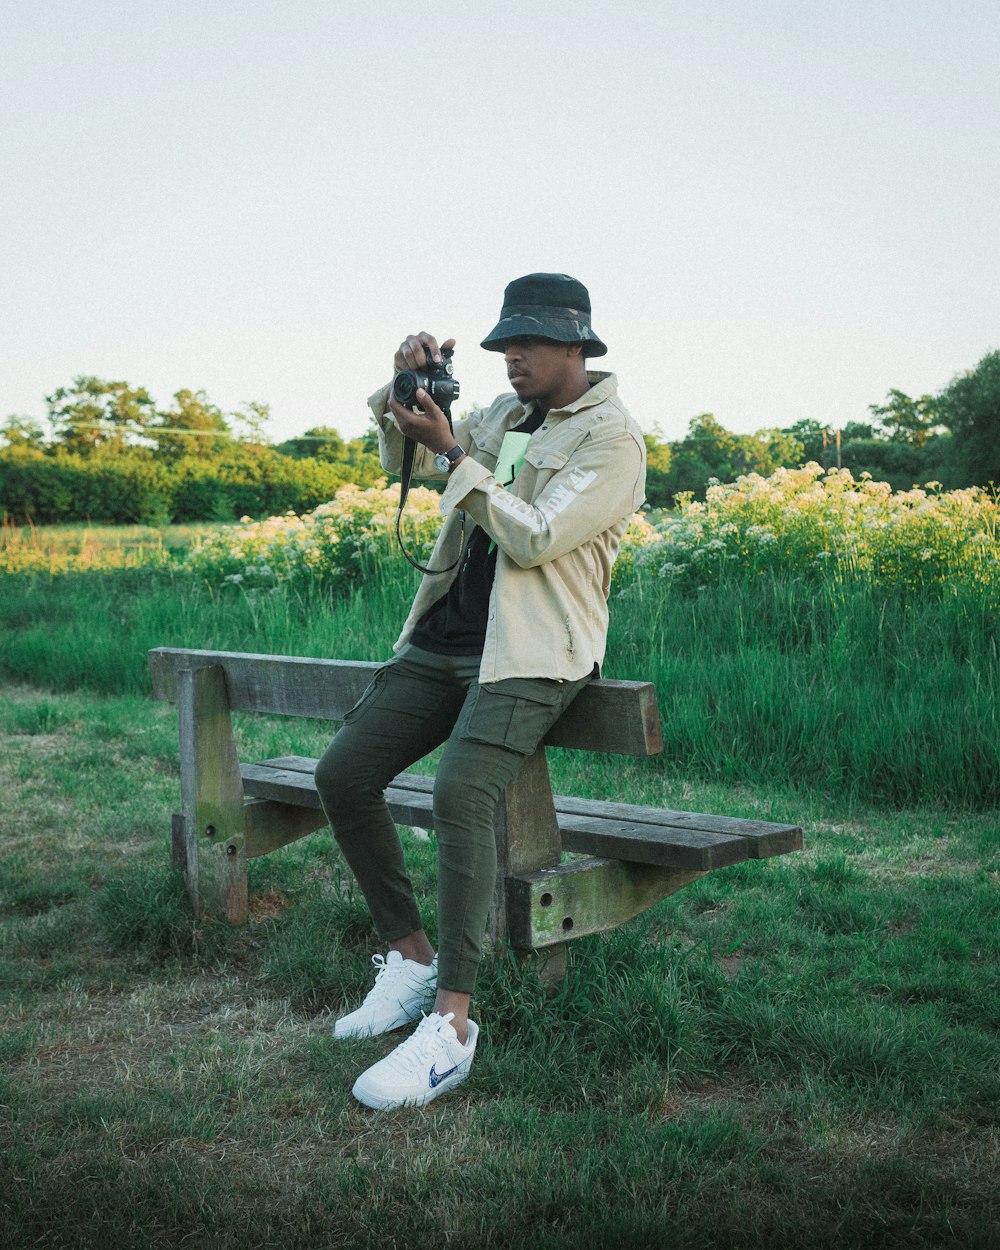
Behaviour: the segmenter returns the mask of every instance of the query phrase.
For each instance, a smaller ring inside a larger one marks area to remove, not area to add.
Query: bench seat
[[[759,859],[802,849],[802,829],[789,825],[554,795],[554,805],[564,852],[600,856],[623,861],[704,872],[752,858]],[[319,810],[320,804],[313,777],[317,759],[289,755],[240,767],[245,795]],[[395,778],[385,793],[395,823],[432,829],[432,777],[405,772]]]
[[[597,679],[587,685],[549,731],[542,746],[524,762],[499,801],[494,820],[498,864],[487,936],[524,956],[544,950],[546,976],[558,977],[569,939],[614,928],[716,868],[802,849],[802,832],[795,826],[552,794],[545,747],[642,757],[658,754],[663,746],[655,689],[649,682]],[[154,695],[178,703],[181,809],[173,817],[173,856],[197,913],[243,923],[249,914],[246,861],[274,851],[327,825],[314,784],[316,760],[296,755],[240,764],[230,716],[233,711],[342,721],[380,666],[374,662],[158,647],[149,653]],[[386,789],[390,811],[397,824],[433,827],[432,777],[403,772]]]

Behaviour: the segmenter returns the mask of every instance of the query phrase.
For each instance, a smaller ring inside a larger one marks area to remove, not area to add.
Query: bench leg
[[[174,830],[175,863],[183,840],[183,866],[188,893],[197,916],[226,919],[235,924],[245,923],[248,913],[243,790],[233,733],[224,670],[220,665],[177,672],[178,684],[182,828]]]
[[[544,747],[540,747],[536,753],[527,759],[507,788],[497,807],[494,821],[497,846],[497,876],[488,932],[491,941],[496,947],[509,941],[507,878],[556,866],[560,863],[562,848]],[[549,946],[538,954],[542,979],[547,983],[556,983],[564,977],[566,969],[566,943]],[[533,951],[515,949],[515,954],[523,961],[533,955]]]

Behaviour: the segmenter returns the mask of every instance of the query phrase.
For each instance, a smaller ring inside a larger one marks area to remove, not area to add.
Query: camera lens
[[[416,391],[422,384],[418,374],[412,371],[403,371],[398,374],[394,380],[393,387],[393,397],[403,405],[413,404]]]

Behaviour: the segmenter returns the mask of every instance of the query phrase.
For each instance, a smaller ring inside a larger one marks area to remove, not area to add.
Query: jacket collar
[[[591,388],[576,400],[560,408],[550,410],[549,416],[571,416],[577,413],[600,404],[617,393],[617,380],[615,374],[599,371],[588,371],[587,375]]]

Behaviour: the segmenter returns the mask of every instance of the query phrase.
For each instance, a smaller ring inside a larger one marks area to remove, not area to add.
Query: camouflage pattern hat
[[[502,352],[508,339],[520,336],[537,336],[561,342],[582,342],[584,357],[606,355],[607,348],[591,328],[591,306],[588,290],[580,281],[563,274],[535,273],[516,279],[507,285],[499,322],[480,345],[487,350]]]

